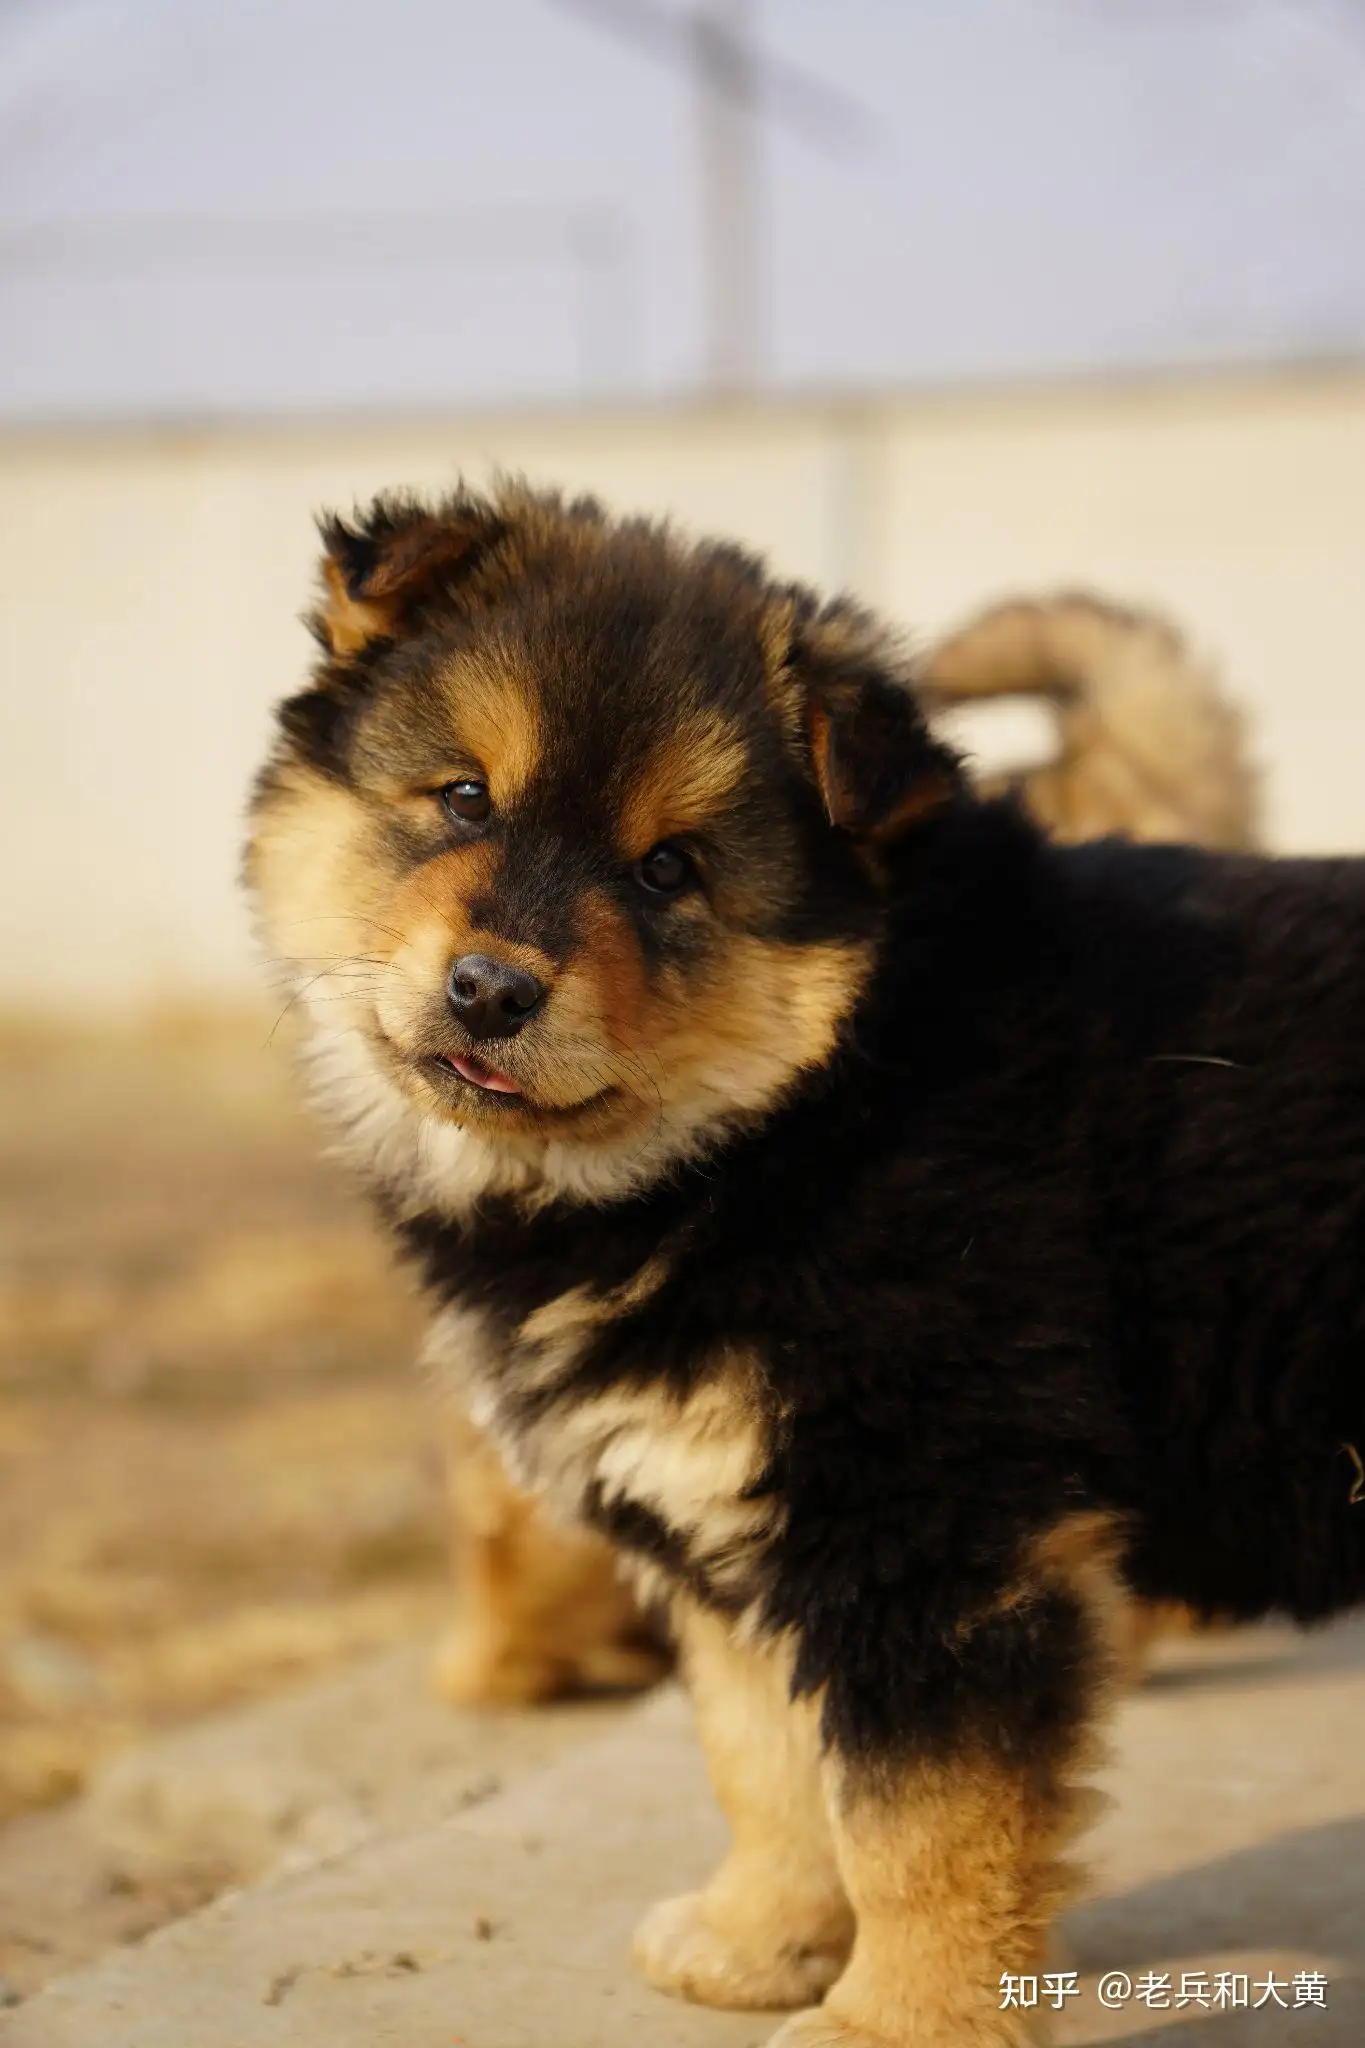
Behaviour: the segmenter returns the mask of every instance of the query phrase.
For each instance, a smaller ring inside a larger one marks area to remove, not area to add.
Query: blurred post
[[[827,150],[864,145],[872,130],[862,104],[800,68],[757,51],[754,0],[699,0],[681,13],[645,0],[559,0],[654,57],[686,69],[695,100],[699,232],[704,300],[703,382],[716,395],[754,394],[768,369],[768,279],[764,256],[769,244],[763,199],[760,120],[773,115]]]
[[[701,259],[705,268],[705,375],[711,389],[726,394],[751,391],[759,384],[766,365],[766,278],[763,265],[764,233],[752,0],[703,0],[689,15],[695,85]]]

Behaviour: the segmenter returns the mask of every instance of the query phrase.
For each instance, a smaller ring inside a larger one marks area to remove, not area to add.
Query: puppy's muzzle
[[[467,954],[454,962],[447,981],[447,997],[453,1013],[473,1041],[509,1037],[517,1033],[545,1002],[546,988],[534,975],[516,966],[484,954]]]

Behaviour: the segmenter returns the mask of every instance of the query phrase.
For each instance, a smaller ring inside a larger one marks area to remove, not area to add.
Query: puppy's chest
[[[576,1286],[539,1307],[512,1329],[479,1309],[455,1304],[443,1310],[432,1327],[427,1356],[441,1377],[500,1445],[513,1476],[565,1519],[589,1523],[675,1579],[730,1603],[745,1601],[757,1565],[778,1527],[778,1506],[761,1484],[773,1453],[774,1415],[760,1361],[747,1351],[724,1346],[695,1361],[685,1393],[651,1375],[649,1357],[629,1358],[627,1369],[606,1381],[585,1372],[598,1342],[658,1283],[648,1271],[607,1295]]]

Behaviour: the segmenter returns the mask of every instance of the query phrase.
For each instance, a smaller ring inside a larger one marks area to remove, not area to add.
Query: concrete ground
[[[773,2021],[682,2006],[648,1991],[629,1971],[630,1927],[652,1898],[696,1884],[724,1841],[681,1698],[671,1690],[599,1727],[548,1722],[547,1755],[567,1729],[563,1752],[547,1763],[514,1753],[521,1723],[471,1723],[439,1753],[403,1745],[411,1676],[398,1659],[278,1705],[257,1707],[126,1759],[94,1795],[90,1824],[113,1838],[140,1813],[148,1854],[159,1837],[170,1856],[236,1801],[254,1828],[273,1824],[283,1853],[272,1874],[46,1988],[0,2019],[0,2048],[382,2048],[759,2048]],[[1360,2048],[1365,2025],[1365,1622],[1302,1639],[1274,1629],[1182,1646],[1122,1709],[1104,1787],[1115,1798],[1090,1843],[1091,1885],[1062,1932],[1083,1992],[1058,2023],[1063,2044],[1134,2041],[1178,2030],[1188,2048]],[[1183,1972],[1213,1993],[1218,1971],[1247,1976],[1248,2007],[1176,2006]],[[277,1793],[293,1779],[301,1818],[294,1846],[259,1786],[274,1771]],[[500,1739],[516,1770],[502,1790],[475,1775]],[[1323,1978],[1325,2005],[1305,2002],[1311,1978]]]
[[[27,1994],[195,1909],[224,1891],[352,1845],[466,1811],[614,1724],[627,1709],[623,1702],[568,1702],[531,1713],[486,1716],[452,1709],[435,1697],[427,1680],[432,1645],[425,1639],[260,1702],[211,1716],[127,1750],[97,1774],[84,1797],[52,1811],[31,1813],[0,1830],[0,1998]]]

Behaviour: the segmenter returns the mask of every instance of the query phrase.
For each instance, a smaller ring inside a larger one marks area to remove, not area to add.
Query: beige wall
[[[383,484],[443,485],[459,467],[478,477],[495,463],[599,491],[616,506],[668,510],[687,526],[732,532],[766,547],[784,572],[855,586],[899,618],[927,632],[1004,590],[1085,582],[1172,609],[1223,667],[1252,712],[1268,773],[1272,835],[1286,849],[1365,848],[1365,376],[1127,392],[557,417],[457,418],[328,428],[26,437],[0,441],[0,817],[4,856],[0,930],[4,998],[23,1007],[82,1004],[117,1010],[144,1000],[241,989],[254,972],[233,880],[244,790],[267,737],[269,705],[303,672],[309,645],[296,619],[310,580],[313,507],[349,503]]]

